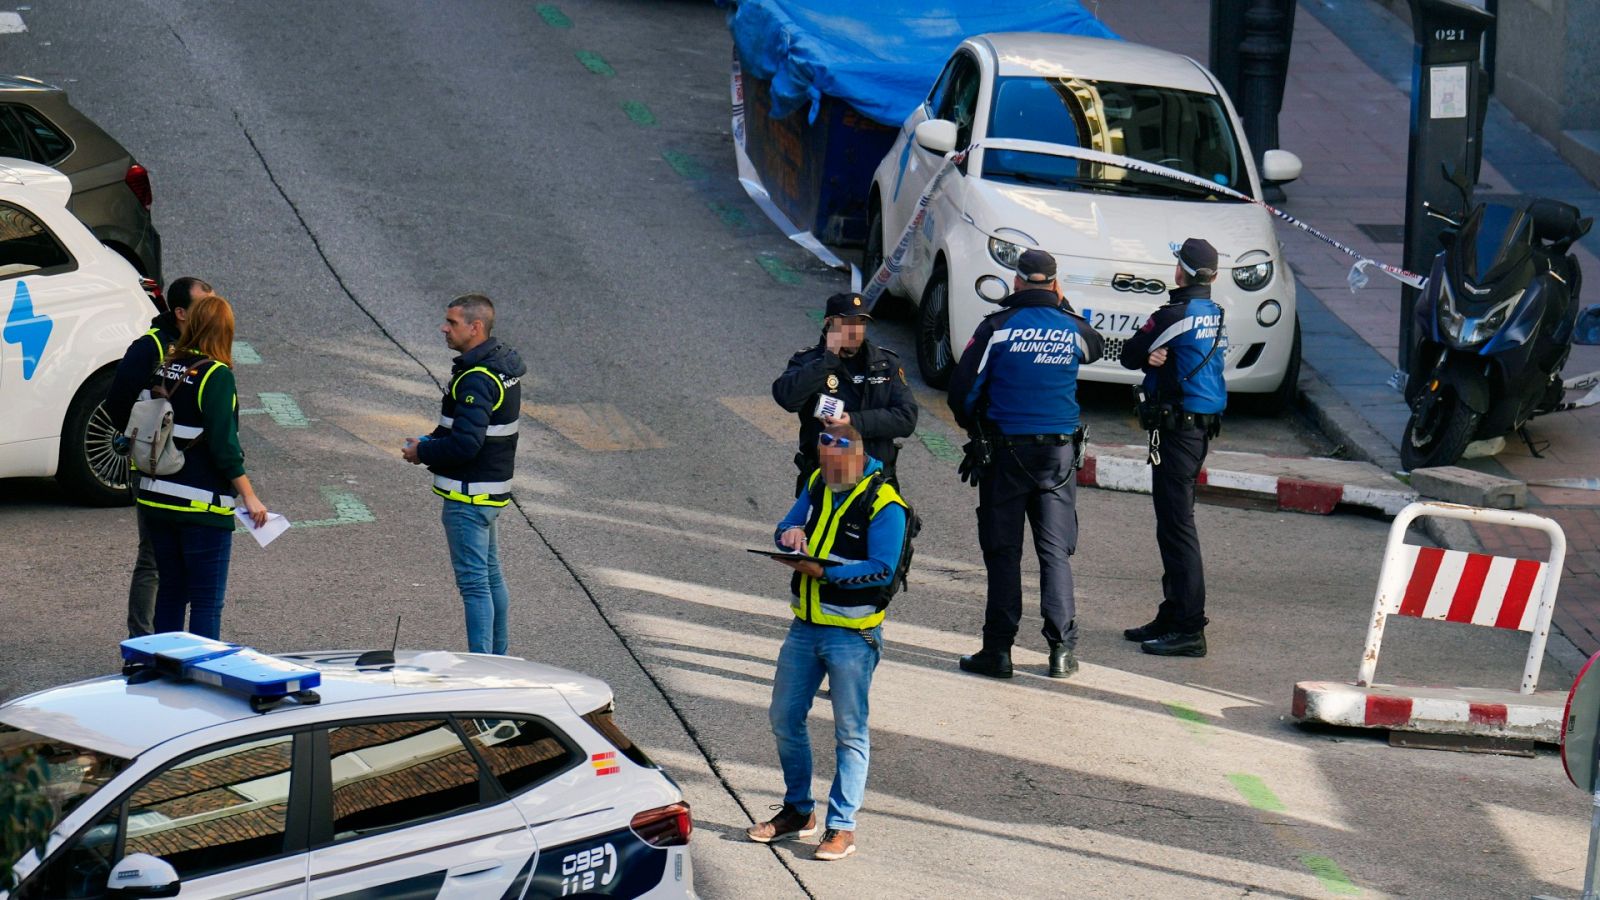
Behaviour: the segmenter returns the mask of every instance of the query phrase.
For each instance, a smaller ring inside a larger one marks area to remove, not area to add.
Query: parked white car
[[[23,160],[0,158],[0,411],[0,478],[54,476],[80,501],[106,506],[127,502],[127,457],[112,450],[116,432],[102,408],[116,364],[157,311],[136,270],[119,254],[103,245],[66,207],[73,189],[67,177],[51,168]]]
[[[20,859],[9,900],[127,897],[264,898],[434,897],[438,898],[693,897],[690,810],[676,784],[618,729],[612,719],[613,694],[603,681],[516,658],[443,652],[262,654],[177,632],[129,640],[123,647],[166,645],[148,667],[34,693],[0,706],[0,760],[19,778],[18,760],[43,767],[42,792],[49,801],[51,836]],[[288,700],[259,693],[266,681]]]
[[[1024,249],[1041,248],[1055,255],[1067,299],[1107,338],[1106,359],[1083,368],[1080,378],[1134,384],[1142,375],[1117,364],[1121,345],[1165,299],[1175,271],[1171,247],[1190,237],[1205,237],[1223,254],[1213,295],[1225,312],[1229,338],[1225,374],[1230,392],[1275,395],[1280,404],[1292,400],[1301,356],[1294,283],[1266,209],[1195,185],[1110,164],[1081,161],[1061,154],[1078,147],[1156,163],[1259,198],[1262,186],[1235,111],[1209,71],[1187,57],[1120,41],[1047,34],[989,34],[966,39],[953,54],[924,104],[911,114],[875,174],[869,200],[868,272],[876,266],[916,211],[916,204],[949,150],[977,145],[936,194],[890,291],[917,304],[917,358],[925,381],[942,388],[980,318],[997,308],[977,292],[977,280],[991,274],[1010,283],[1016,258]],[[1284,183],[1299,176],[1301,163],[1289,152],[1273,150],[1262,160],[1265,178]]]

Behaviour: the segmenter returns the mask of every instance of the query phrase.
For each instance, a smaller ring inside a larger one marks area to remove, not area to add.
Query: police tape
[[[917,200],[914,214],[903,229],[892,253],[886,255],[871,278],[861,290],[869,310],[901,270],[903,260],[909,249],[913,236],[923,226],[929,205],[950,172],[963,162],[972,148],[964,150],[947,152],[941,166]]]

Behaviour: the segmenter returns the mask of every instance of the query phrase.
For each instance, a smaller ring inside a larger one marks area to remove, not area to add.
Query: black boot
[[[1123,633],[1126,640],[1140,643],[1160,637],[1167,633],[1171,630],[1157,619],[1136,628],[1125,629]]]
[[[1009,648],[1003,649],[986,647],[977,653],[959,658],[959,667],[963,671],[995,678],[1013,678],[1013,669]]]
[[[1171,632],[1141,643],[1142,651],[1153,655],[1168,656],[1205,657],[1207,652],[1204,630],[1191,633]]]
[[[1050,644],[1048,677],[1065,679],[1076,673],[1079,667],[1073,651],[1063,642],[1054,642]]]

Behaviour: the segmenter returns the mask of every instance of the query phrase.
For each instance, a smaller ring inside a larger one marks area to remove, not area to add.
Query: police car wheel
[[[113,372],[104,371],[90,378],[79,391],[69,409],[63,428],[57,478],[62,487],[78,502],[94,506],[126,505],[132,501],[128,491],[129,467],[128,457],[113,447],[113,440],[118,433],[103,405],[113,380]]]
[[[874,277],[884,258],[884,241],[881,208],[881,201],[874,197],[869,208],[863,261],[862,276],[864,282],[868,282]],[[905,317],[909,312],[909,304],[890,290],[884,290],[877,298],[872,309],[873,315],[880,319]]]
[[[947,386],[956,364],[950,336],[949,315],[949,285],[945,266],[941,263],[936,267],[924,292],[918,316],[916,345],[919,368],[925,382],[935,388],[942,389]]]

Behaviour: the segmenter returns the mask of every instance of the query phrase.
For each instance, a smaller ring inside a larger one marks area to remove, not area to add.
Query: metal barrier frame
[[[1476,523],[1526,528],[1542,531],[1549,537],[1551,546],[1543,588],[1540,595],[1520,691],[1524,695],[1535,693],[1566,553],[1566,539],[1560,525],[1553,520],[1527,512],[1478,508],[1460,505],[1430,502],[1414,502],[1397,514],[1390,529],[1372,611],[1365,647],[1356,682],[1361,687],[1372,686],[1387,618],[1398,612],[1412,573],[1403,561],[1406,532],[1413,521],[1424,516],[1456,519]]]

